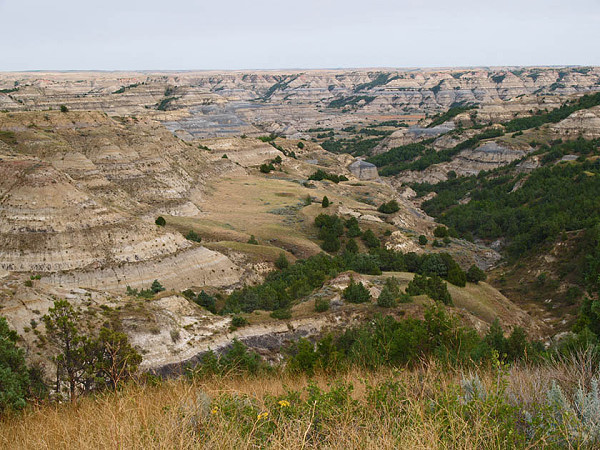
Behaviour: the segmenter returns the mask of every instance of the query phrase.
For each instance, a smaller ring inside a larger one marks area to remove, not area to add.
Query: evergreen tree
[[[327,208],[330,204],[329,200],[327,196],[324,196],[322,200],[321,206],[324,208]]]
[[[29,372],[26,366],[24,352],[15,345],[19,337],[16,332],[10,329],[6,320],[4,317],[0,317],[0,413],[12,409],[20,409],[25,406],[30,384]]]

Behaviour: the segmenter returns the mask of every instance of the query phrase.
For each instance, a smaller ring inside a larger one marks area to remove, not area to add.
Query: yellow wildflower
[[[211,410],[211,414],[213,414],[213,415],[217,413],[219,411],[219,407],[217,406],[213,407]]]
[[[281,400],[277,403],[282,407],[289,407],[290,405],[291,404],[287,401],[285,400]]]
[[[258,414],[257,419],[259,420],[266,419],[268,417],[269,413],[268,412],[265,412]]]

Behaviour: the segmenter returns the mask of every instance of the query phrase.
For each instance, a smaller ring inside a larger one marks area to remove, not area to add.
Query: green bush
[[[330,303],[329,299],[319,298],[318,297],[315,301],[315,309],[314,307],[315,312],[324,312],[330,309]]]
[[[288,268],[289,266],[289,262],[286,257],[284,253],[282,251],[279,256],[275,262],[275,265],[278,269],[283,270]]]
[[[322,200],[321,205],[323,208],[327,208],[330,204],[329,200],[327,196],[324,196]]]
[[[362,233],[362,239],[365,244],[368,248],[376,248],[380,247],[380,241],[375,235],[372,230],[369,229]]]
[[[191,230],[185,235],[185,239],[196,242],[201,242],[201,238],[195,231]]]
[[[428,241],[428,239],[423,235],[419,235],[418,240],[419,244],[422,246],[423,246],[427,245]]]
[[[259,243],[256,239],[254,235],[251,235],[248,241],[246,242],[249,244],[256,245],[260,244]]]
[[[163,226],[163,228],[166,224],[166,220],[161,216],[160,216],[155,220],[155,224],[159,226]]]
[[[273,318],[283,320],[290,319],[292,316],[291,309],[287,308],[281,308],[283,309],[278,309],[273,311],[270,315]]]
[[[65,105],[60,105],[60,111],[63,113],[67,113],[69,110],[67,106]]]
[[[29,371],[26,365],[24,351],[16,346],[18,336],[16,332],[10,329],[6,320],[4,317],[0,317],[0,414],[10,410],[17,410],[23,408],[26,404],[27,399],[29,395],[30,381]]]
[[[391,214],[399,211],[400,208],[398,203],[396,200],[392,200],[388,202],[381,204],[378,209],[379,212],[387,214]]]
[[[384,286],[377,300],[377,305],[381,307],[389,308],[394,307],[397,305],[396,297],[387,286]]]
[[[446,227],[442,226],[439,226],[434,229],[434,236],[437,238],[444,238],[448,236],[448,230]]]
[[[484,281],[487,277],[485,273],[485,272],[475,265],[472,265],[468,270],[466,274],[466,280],[473,283],[477,283],[480,281]]]
[[[242,327],[248,324],[248,322],[244,317],[239,315],[236,315],[232,317],[231,323],[231,327],[235,329]]]
[[[342,297],[347,301],[351,303],[361,303],[370,302],[371,298],[369,291],[361,282],[355,283],[353,278],[351,278],[349,286],[343,290]]]
[[[346,244],[345,249],[346,252],[354,254],[357,254],[359,251],[358,245],[354,239],[349,239]]]
[[[432,299],[443,303],[447,305],[452,305],[452,299],[445,283],[440,277],[434,274],[430,277],[425,275],[415,274],[414,278],[410,282],[406,290],[407,294],[412,296],[426,294]]]
[[[297,146],[299,149],[304,149],[305,145],[303,142],[299,142],[298,141]]]
[[[212,296],[208,294],[203,290],[202,290],[195,301],[198,305],[203,307],[215,315],[217,311],[216,308],[216,299]]]

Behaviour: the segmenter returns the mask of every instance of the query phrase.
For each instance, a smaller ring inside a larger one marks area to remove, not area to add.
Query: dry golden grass
[[[452,449],[485,449],[510,448],[503,439],[499,427],[484,414],[467,418],[442,405],[438,412],[431,413],[429,404],[433,398],[453,398],[463,375],[460,371],[447,371],[431,363],[414,370],[384,370],[373,372],[354,369],[335,378],[355,386],[351,396],[361,407],[348,409],[321,423],[320,431],[314,432],[315,423],[310,413],[285,419],[277,418],[271,402],[273,432],[259,437],[264,423],[257,417],[249,434],[234,420],[211,410],[210,400],[228,394],[246,395],[256,400],[259,411],[269,411],[269,397],[285,395],[287,389],[303,390],[310,381],[305,377],[280,373],[250,378],[217,378],[200,381],[170,380],[159,386],[130,385],[120,392],[87,397],[73,404],[47,405],[31,408],[21,414],[0,421],[0,447],[10,449],[189,449],[205,448],[234,449],[268,448],[281,449],[325,448],[338,449],[390,449],[394,448],[421,449],[446,449],[450,441]],[[565,389],[577,385],[578,377],[589,374],[588,360],[584,357],[538,367],[513,367],[505,377],[508,383],[508,397],[517,398],[525,405],[533,405],[543,399],[552,379],[558,380]],[[403,411],[370,408],[367,398],[368,387],[392,380],[402,384],[404,398],[399,402]],[[484,371],[479,374],[484,384],[492,391],[497,378],[491,371]],[[546,448],[550,442],[540,437],[521,448]],[[332,380],[330,376],[319,374],[313,379],[324,390]]]

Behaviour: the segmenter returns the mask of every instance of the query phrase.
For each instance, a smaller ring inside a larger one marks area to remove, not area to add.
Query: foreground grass
[[[592,366],[583,359],[534,367],[505,368],[500,365],[478,372],[480,382],[468,384],[474,374],[444,369],[431,362],[412,370],[387,369],[374,372],[355,369],[333,377],[321,373],[310,379],[304,376],[279,373],[249,378],[229,377],[168,380],[157,386],[131,384],[121,391],[83,398],[73,404],[38,406],[0,421],[0,444],[3,448],[60,449],[112,448],[117,449],[176,449],[208,448],[231,449],[267,448],[283,449],[330,448],[498,449],[503,448],[594,448],[567,415],[549,406],[548,400],[553,380],[561,386],[566,397],[572,396],[576,387],[592,380]]]

